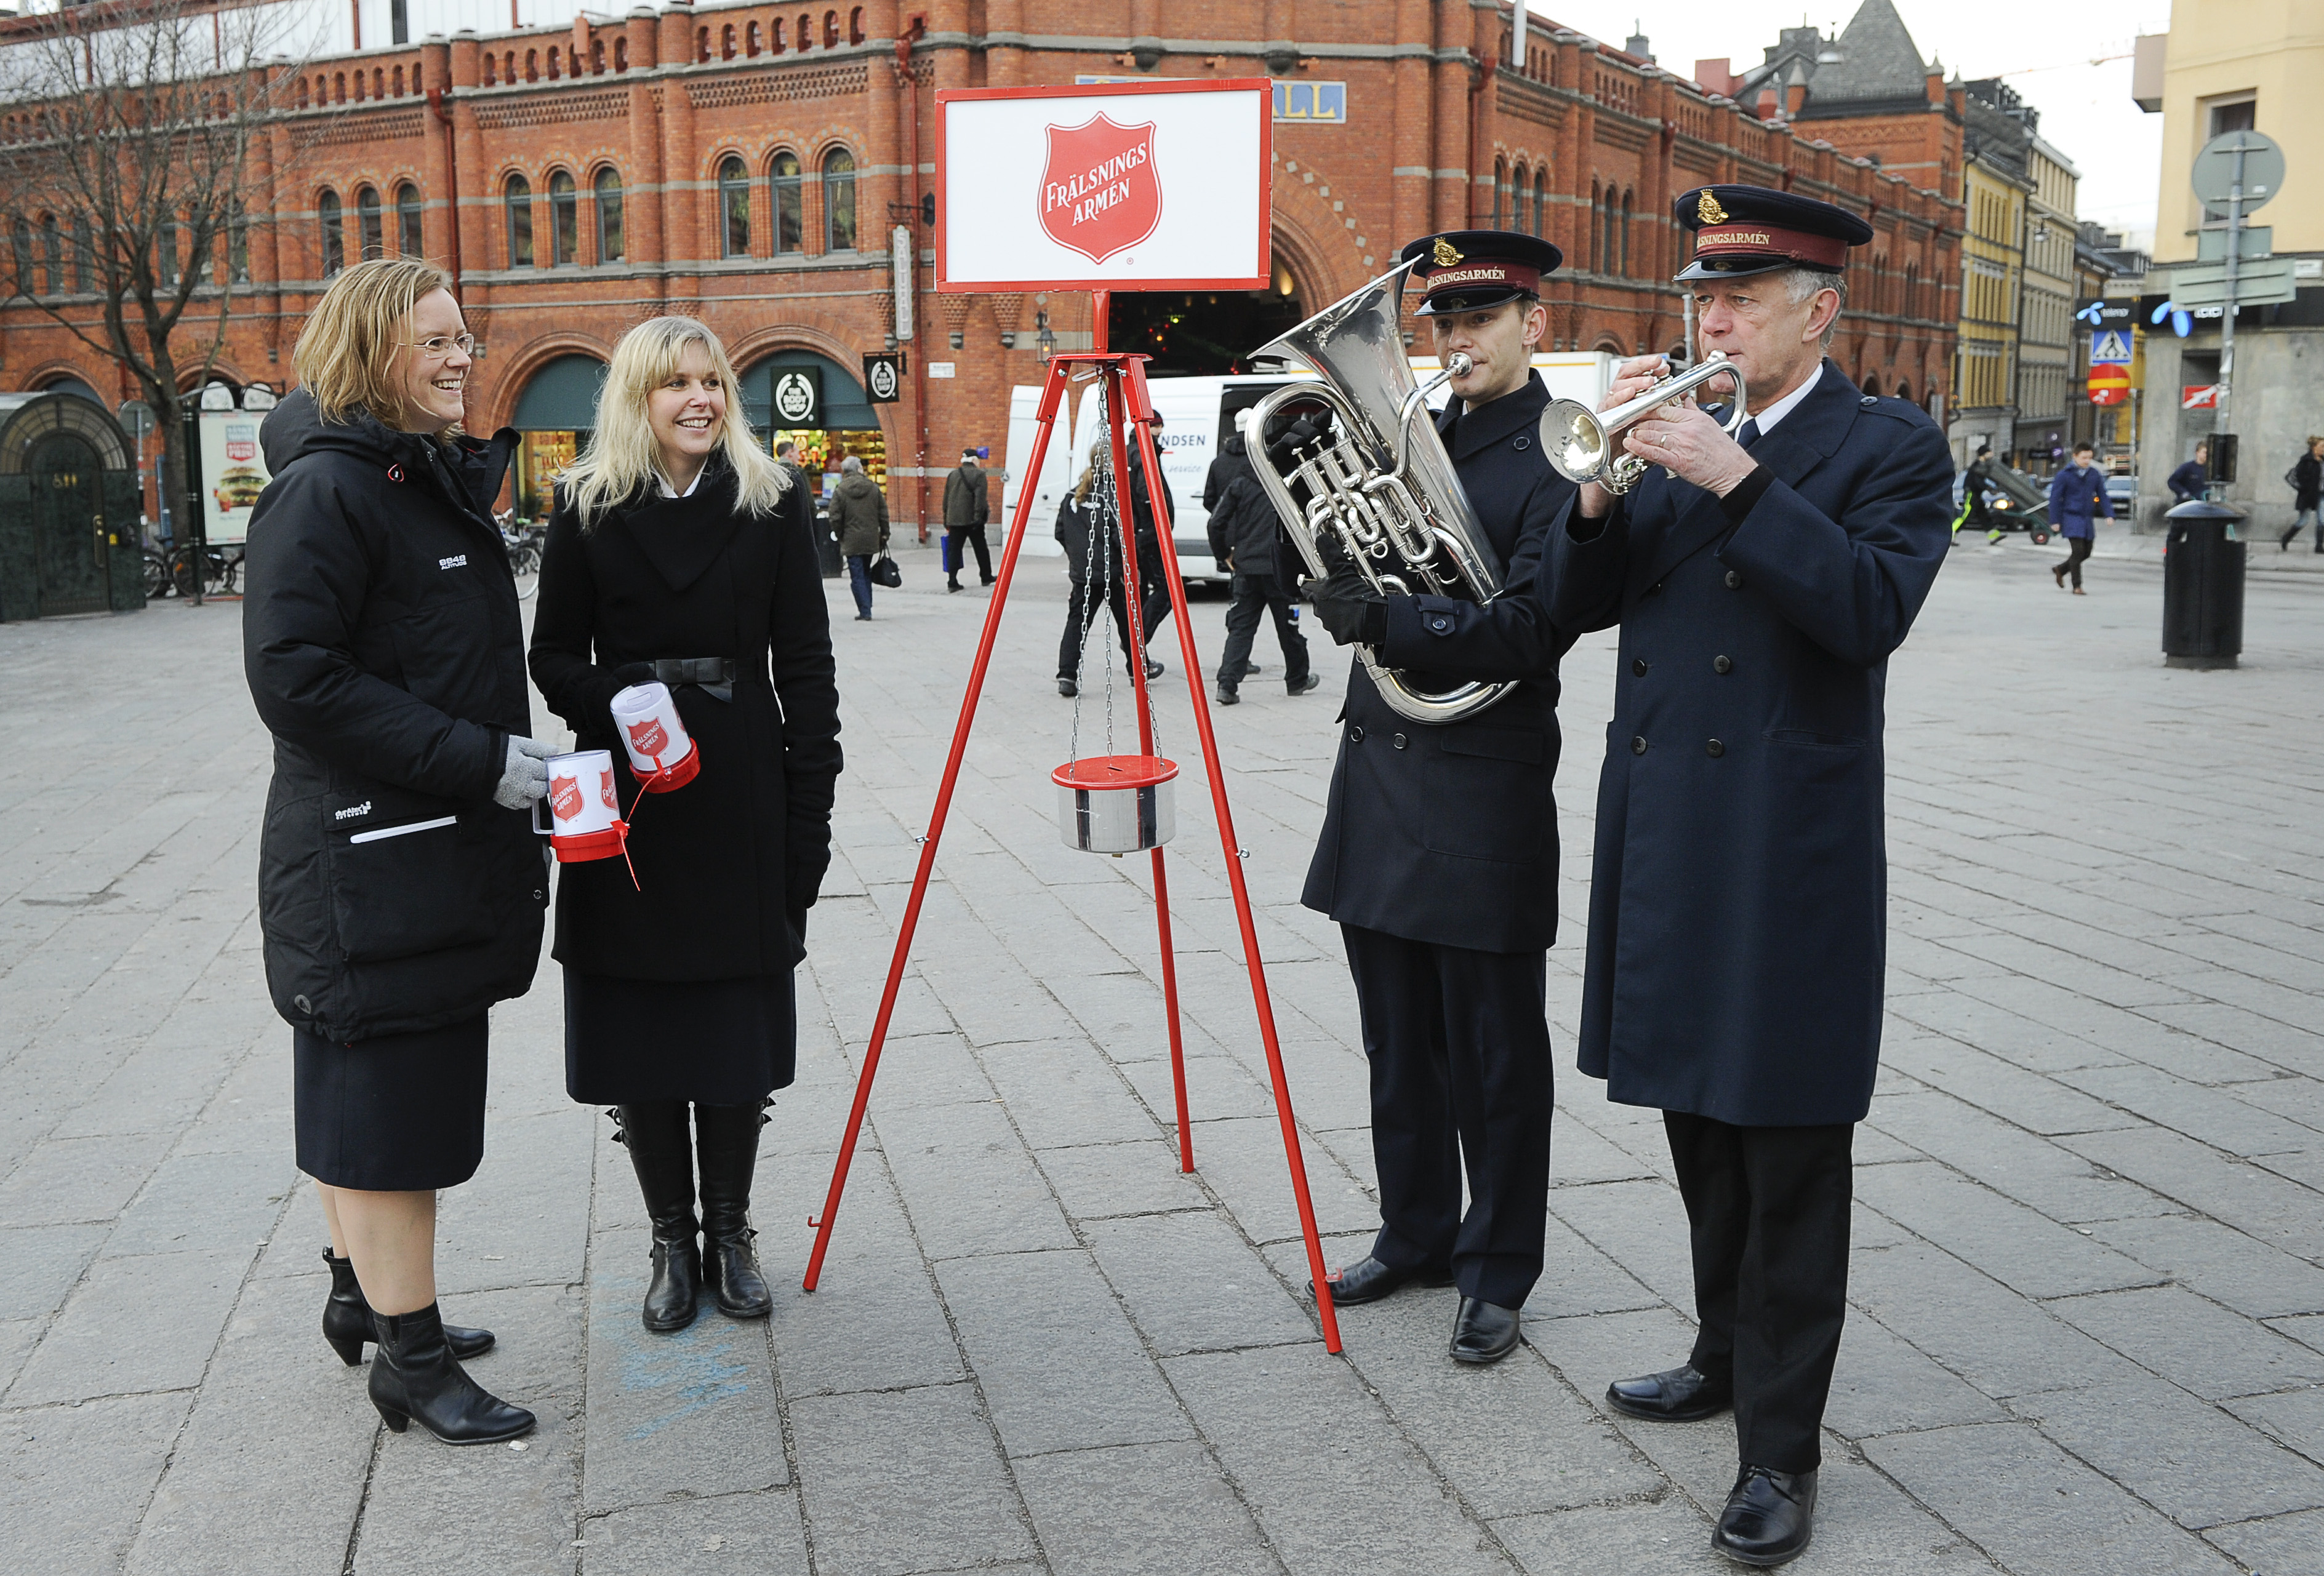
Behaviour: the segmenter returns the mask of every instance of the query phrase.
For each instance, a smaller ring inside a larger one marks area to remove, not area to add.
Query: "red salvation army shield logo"
[[[600,792],[603,804],[608,808],[618,811],[619,806],[615,790],[615,779],[610,770],[601,772]]]
[[[1079,127],[1047,126],[1047,160],[1041,184],[1040,217],[1043,228],[1055,241],[1101,263],[1144,241],[1156,230],[1161,216],[1162,192],[1154,156],[1155,125],[1149,122],[1125,128],[1101,113]]]
[[[669,745],[668,735],[659,719],[650,716],[636,723],[625,724],[632,745],[639,752],[650,757],[659,757]]]
[[[582,810],[582,796],[576,778],[561,776],[555,779],[550,785],[549,797],[554,816],[558,820],[570,821],[577,817]]]

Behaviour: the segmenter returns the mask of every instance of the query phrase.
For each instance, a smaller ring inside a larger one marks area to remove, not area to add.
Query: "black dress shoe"
[[[1216,693],[1216,704],[1221,706],[1230,706],[1239,704],[1239,694],[1236,688],[1221,685]]]
[[[1058,695],[1064,697],[1072,697],[1076,696],[1078,692],[1077,683],[1074,678],[1061,677],[1056,680]]]
[[[1166,670],[1165,664],[1149,657],[1146,659],[1145,668],[1146,677],[1149,680],[1162,676]]]
[[[1287,692],[1292,697],[1305,694],[1318,687],[1321,683],[1320,677],[1312,672],[1300,680],[1286,683]]]
[[[327,1341],[349,1368],[361,1365],[364,1344],[375,1339],[370,1310],[349,1259],[335,1257],[327,1246],[322,1254],[334,1280],[323,1316],[323,1332]],[[493,1331],[443,1325],[445,1342],[454,1357],[464,1360],[484,1353],[495,1344]]]
[[[1764,1567],[1784,1563],[1804,1551],[1811,1542],[1817,1483],[1816,1472],[1790,1473],[1745,1463],[1711,1536],[1713,1549],[1744,1564]]]
[[[1692,1421],[1711,1416],[1733,1405],[1731,1380],[1709,1378],[1690,1365],[1656,1374],[1613,1382],[1607,1392],[1608,1403],[1618,1411],[1637,1417],[1661,1421]]]
[[[1397,1269],[1370,1256],[1341,1270],[1331,1286],[1334,1307],[1350,1306],[1380,1300],[1410,1283],[1436,1288],[1452,1284],[1452,1273],[1446,1266]],[[1308,1295],[1315,1295],[1311,1282]]]
[[[1519,1311],[1464,1295],[1462,1299],[1449,1352],[1454,1361],[1472,1365],[1485,1365],[1499,1360],[1517,1346],[1520,1332]]]

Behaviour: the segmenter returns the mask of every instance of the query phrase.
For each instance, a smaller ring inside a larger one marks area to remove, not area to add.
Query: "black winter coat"
[[[489,513],[516,442],[513,431],[442,446],[422,436],[391,431],[367,415],[327,426],[303,389],[288,395],[263,422],[261,439],[272,477],[249,522],[243,627],[246,677],[258,714],[275,737],[275,763],[260,849],[259,904],[270,995],[286,1021],[343,1044],[460,1022],[528,990],[537,964],[548,881],[545,848],[525,814],[493,803],[510,735],[530,733],[521,617],[506,553]]]
[[[1829,360],[1810,394],[1751,448],[1767,484],[1745,508],[1653,470],[1597,531],[1563,526],[1554,538],[1552,618],[1579,631],[1621,625],[1615,704],[1599,792],[1578,1061],[1617,1102],[1695,1113],[1744,1127],[1840,1124],[1864,1118],[1877,1074],[1885,980],[1884,693],[1886,659],[1905,638],[1945,557],[1950,539],[1950,458],[1935,423],[1907,401],[1863,396]]]
[[[1283,576],[1296,557],[1281,540],[1283,530],[1277,512],[1261,486],[1249,457],[1243,435],[1237,433],[1224,439],[1222,455],[1213,462],[1206,475],[1203,502],[1208,513],[1207,531],[1214,557],[1238,576]]]
[[[2319,508],[2319,497],[2324,497],[2324,461],[2310,452],[2304,452],[2292,467],[2295,487],[2295,511],[2303,512]]]
[[[834,659],[816,550],[788,499],[763,518],[736,512],[733,474],[716,456],[690,498],[642,494],[603,517],[585,537],[575,511],[561,500],[549,528],[531,650],[531,673],[552,709],[576,731],[578,748],[613,751],[638,886],[620,858],[561,866],[554,957],[574,970],[617,978],[679,982],[761,977],[789,971],[805,954],[800,937],[830,856],[830,818],[841,759]],[[675,791],[644,796],[613,731],[610,704],[621,688],[652,677],[636,664],[706,656],[736,659],[736,678],[727,701],[695,685],[673,687],[679,714],[702,753],[698,776]]]
[[[1571,643],[1546,618],[1540,580],[1550,529],[1576,490],[1550,468],[1536,432],[1548,393],[1536,373],[1526,386],[1466,415],[1449,408],[1437,425],[1504,574],[1502,594],[1488,606],[1447,597],[1391,596],[1384,659],[1434,690],[1462,678],[1523,679],[1517,690],[1471,720],[1439,726],[1415,723],[1392,711],[1359,660],[1352,663],[1325,818],[1301,901],[1339,921],[1416,941],[1494,953],[1544,951],[1555,941],[1558,849],[1553,789],[1561,742],[1555,714],[1559,659]]]

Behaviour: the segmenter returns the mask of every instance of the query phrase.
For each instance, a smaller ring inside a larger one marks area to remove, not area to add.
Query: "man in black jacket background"
[[[1204,498],[1213,556],[1232,574],[1232,601],[1226,616],[1227,638],[1217,674],[1217,701],[1222,706],[1239,704],[1239,683],[1244,675],[1262,612],[1271,614],[1285,659],[1286,691],[1296,696],[1315,688],[1322,681],[1310,671],[1307,644],[1297,625],[1292,593],[1296,558],[1288,553],[1277,512],[1262,489],[1246,452],[1249,410],[1236,413],[1236,431],[1227,438],[1206,478]]]

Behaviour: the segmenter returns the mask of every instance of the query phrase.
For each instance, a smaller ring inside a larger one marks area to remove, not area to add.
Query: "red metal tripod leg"
[[[1103,369],[1103,392],[1112,447],[1118,529],[1120,536],[1126,631],[1138,713],[1141,753],[1151,756],[1155,750],[1150,695],[1145,670],[1145,636],[1136,547],[1134,491],[1129,477],[1122,363],[1115,362]],[[1151,851],[1162,982],[1172,1067],[1182,1173],[1194,1171],[1190,1114],[1164,853],[1159,846]],[[1157,469],[1147,469],[1148,498],[1156,513],[1157,538],[1167,541],[1167,520]],[[1150,468],[1156,463],[1148,433],[1142,439],[1142,463]],[[1165,576],[1176,586],[1175,550],[1166,557]],[[1199,675],[1190,670],[1189,682],[1199,685]]]
[[[1183,586],[1174,570],[1167,576],[1200,740],[1237,915],[1249,978],[1268,1066],[1277,1113],[1327,1350],[1335,1353],[1342,1349],[1323,1258],[1319,1233],[1242,867],[1242,855],[1234,830]],[[1134,358],[1124,370],[1132,415],[1140,419],[1150,410],[1141,358]],[[1157,536],[1176,547],[1159,487],[1152,489]],[[1139,426],[1140,451],[1150,475],[1160,475],[1150,429]]]
[[[1066,381],[1065,364],[1053,361],[1043,390],[1028,473],[1023,480],[938,792],[933,808],[843,1140],[822,1212],[810,1220],[817,1233],[802,1284],[805,1291],[816,1291],[895,1007],[903,973],[996,639],[997,631],[1023,539]]]

